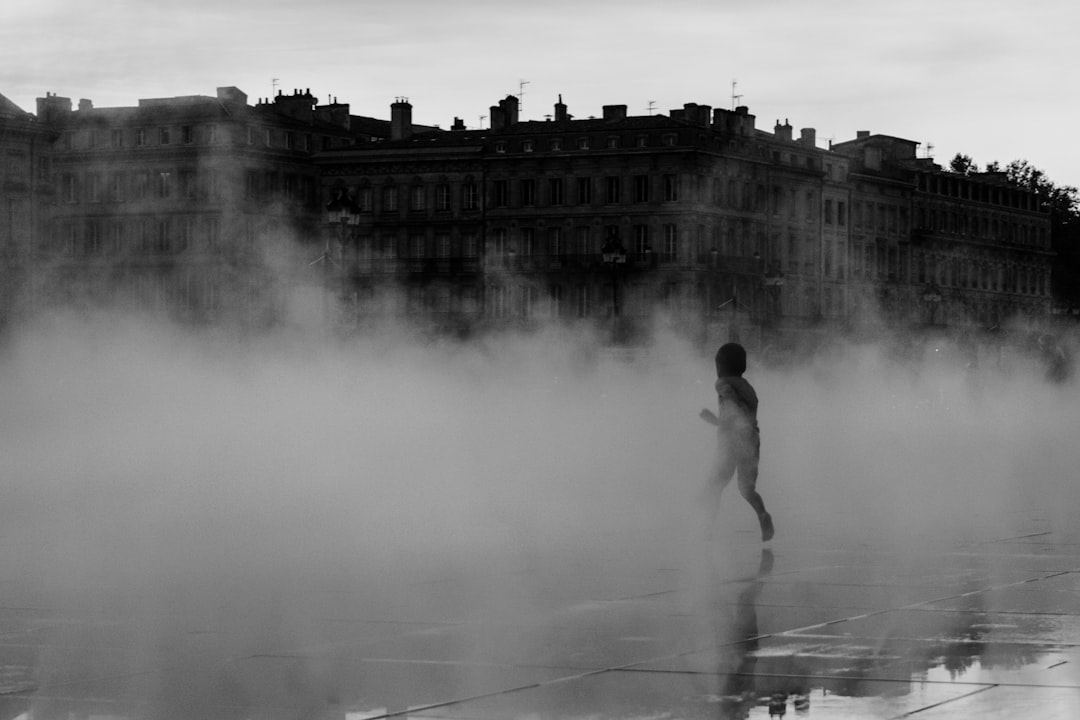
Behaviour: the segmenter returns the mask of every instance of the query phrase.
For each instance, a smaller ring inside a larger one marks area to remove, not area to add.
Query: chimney
[[[554,118],[556,122],[568,121],[569,118],[567,106],[563,103],[561,93],[559,93],[558,101],[555,105],[555,113]]]
[[[856,139],[864,139],[869,137],[871,131],[863,130],[859,130],[856,134]]]
[[[774,134],[777,140],[792,141],[792,127],[786,118],[784,124],[780,124],[778,119],[774,128]]]
[[[340,104],[336,102],[336,97],[330,104],[317,106],[314,109],[314,117],[321,122],[327,123],[346,130],[350,129],[351,122],[350,109],[349,104]]]
[[[412,107],[407,98],[399,97],[395,101],[391,106],[391,140],[399,140],[408,138],[413,134],[412,121]]]
[[[241,90],[233,86],[217,87],[217,97],[221,102],[243,105],[247,105],[248,96]]]
[[[490,129],[495,130],[503,130],[506,126],[506,120],[504,111],[500,104],[496,106],[490,106],[489,111]]]
[[[451,127],[451,131],[463,131],[467,129],[463,121],[459,118],[455,116],[454,121]]]
[[[78,111],[85,111],[93,109],[93,102],[89,99],[83,98],[78,101]]]
[[[47,123],[65,119],[71,114],[72,108],[71,98],[59,97],[56,94],[47,92],[45,98],[37,98],[37,116],[39,120]]]
[[[627,116],[627,105],[603,105],[603,119],[607,121],[618,121],[625,120]]]
[[[800,142],[805,145],[812,148],[816,147],[816,129],[812,128],[802,128],[801,133]]]
[[[291,95],[285,95],[279,90],[278,94],[274,99],[274,107],[276,112],[291,118],[310,124],[313,120],[316,101],[309,91],[302,93],[296,88]]]
[[[519,120],[519,99],[515,96],[509,95],[500,102],[500,107],[503,111],[506,125],[508,126],[517,124]]]
[[[684,103],[682,119],[691,124],[707,126],[709,123],[709,119],[711,111],[711,107],[706,105],[699,105],[695,103]]]

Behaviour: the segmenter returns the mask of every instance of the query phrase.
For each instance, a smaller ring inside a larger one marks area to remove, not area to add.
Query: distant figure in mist
[[[728,343],[719,348],[715,358],[718,379],[715,384],[718,400],[718,414],[704,408],[699,415],[702,419],[718,428],[719,454],[714,479],[714,518],[718,511],[721,494],[738,470],[738,485],[740,492],[758,515],[763,543],[771,540],[774,534],[772,519],[756,489],[760,451],[760,436],[757,420],[758,398],[751,384],[742,377],[746,369],[746,351],[739,343]]]

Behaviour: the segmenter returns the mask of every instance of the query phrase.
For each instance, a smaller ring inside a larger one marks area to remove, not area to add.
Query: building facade
[[[31,115],[0,94],[0,326],[28,312],[33,303],[35,256],[44,235],[47,207],[51,200],[54,189],[50,179],[50,154],[53,136],[51,131]]]
[[[74,109],[70,99],[49,95],[38,100],[38,121],[57,138],[49,150],[53,195],[39,261],[40,297],[60,303],[107,303],[129,301],[191,319],[214,318],[233,313],[257,321],[278,313],[286,288],[319,253],[309,240],[317,235],[322,213],[318,179],[311,159],[315,152],[384,135],[389,123],[349,115],[349,106],[334,101],[319,106],[308,90],[248,104],[247,95],[235,87],[221,87],[215,95],[143,99],[134,107],[96,108],[85,98]]]
[[[724,336],[764,342],[840,328],[862,332],[909,327],[991,328],[1012,317],[1038,319],[1050,312],[1050,218],[1035,196],[994,174],[958,175],[916,156],[917,142],[863,131],[853,140],[819,148],[813,128],[794,129],[786,119],[765,131],[745,106],[729,110],[689,103],[666,114],[631,116],[624,105],[605,105],[600,117],[574,118],[560,98],[546,121],[522,121],[514,95],[490,107],[490,128],[468,130],[459,119],[447,130],[416,125],[406,98],[391,104],[389,121],[357,115],[334,98],[322,105],[305,89],[251,103],[237,87],[221,87],[215,95],[143,99],[134,107],[102,108],[49,94],[39,99],[36,118],[0,98],[0,153],[4,153],[5,308],[30,297],[30,305],[130,301],[190,318],[274,316],[293,282],[324,284],[340,300],[335,320],[352,327],[383,318],[404,319],[455,331],[558,322],[606,327],[620,340],[630,340],[659,322],[709,342]]]

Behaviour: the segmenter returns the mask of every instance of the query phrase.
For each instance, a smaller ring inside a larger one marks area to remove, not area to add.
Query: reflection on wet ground
[[[0,718],[338,718],[342,720],[387,717],[440,718],[857,718],[1080,717],[1080,545],[1059,532],[1003,533],[902,553],[884,541],[846,549],[840,535],[790,532],[763,549],[752,532],[732,531],[707,546],[655,541],[661,529],[643,528],[638,544],[626,537],[582,552],[531,558],[526,568],[470,563],[419,579],[382,574],[376,581],[347,572],[305,578],[265,576],[193,579],[208,586],[115,587],[86,575],[62,590],[35,585],[35,574],[9,557],[0,587]],[[650,551],[657,546],[691,548],[680,553]]]

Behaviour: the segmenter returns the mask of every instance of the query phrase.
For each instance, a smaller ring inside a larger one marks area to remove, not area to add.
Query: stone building
[[[286,284],[321,251],[316,246],[304,247],[317,234],[323,206],[312,156],[315,152],[380,137],[388,131],[389,122],[350,115],[349,106],[334,101],[319,106],[310,92],[297,90],[249,105],[247,95],[235,87],[220,87],[215,96],[189,96],[143,99],[134,107],[97,108],[85,98],[73,109],[71,100],[50,94],[38,101],[38,122],[57,137],[49,151],[51,180],[55,187],[38,273],[43,297],[63,303],[133,302],[195,319],[216,317],[229,312],[254,321],[272,316],[279,310]]]
[[[50,153],[52,133],[33,116],[0,94],[0,328],[8,321],[25,313],[32,303],[33,274],[36,249],[44,235],[45,207],[52,197],[53,188],[50,180]]]
[[[854,313],[855,324],[882,321],[889,326],[938,325],[965,330],[992,329],[1007,319],[1038,320],[1048,316],[1051,301],[1049,280],[1052,263],[1049,214],[1033,193],[1009,184],[1002,173],[959,174],[947,172],[927,158],[916,158],[916,142],[862,131],[853,141],[833,145],[832,151],[850,157],[852,210],[851,290],[860,300],[855,307],[873,308],[876,315]]]
[[[467,131],[458,120],[449,132],[394,132],[388,141],[336,149],[316,155],[325,199],[333,199],[334,221],[323,229],[342,248],[344,290],[358,319],[384,313],[418,316],[455,327],[511,323],[527,325],[549,320],[606,325],[625,338],[645,329],[657,310],[664,321],[692,334],[730,334],[818,322],[826,302],[830,313],[842,316],[846,226],[830,219],[828,233],[822,235],[823,211],[843,212],[842,178],[847,159],[816,148],[812,129],[798,138],[760,132],[745,106],[731,111],[690,103],[665,115],[629,116],[625,105],[606,105],[600,118],[574,119],[560,99],[548,121],[520,121],[516,97],[509,96],[491,108],[491,128]],[[411,118],[411,105],[401,100],[391,108],[394,118]]]

